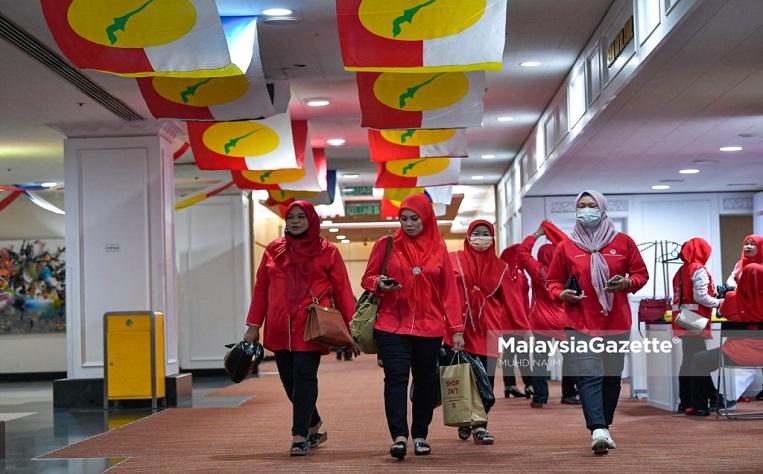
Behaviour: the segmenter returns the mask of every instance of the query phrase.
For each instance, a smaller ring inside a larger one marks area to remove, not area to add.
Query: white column
[[[65,129],[66,138],[64,146],[67,274],[67,366],[69,379],[103,378],[103,313],[111,311],[147,310],[159,311],[165,314],[165,368],[167,376],[178,372],[178,335],[176,309],[174,231],[174,189],[172,140],[183,131],[172,123],[128,123],[119,129]]]
[[[763,235],[763,192],[757,192],[753,197],[753,230],[754,234],[759,235]]]

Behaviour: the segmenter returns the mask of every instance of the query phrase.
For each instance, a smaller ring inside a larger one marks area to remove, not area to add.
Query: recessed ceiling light
[[[332,138],[327,140],[327,144],[334,146],[340,146],[346,143],[346,140],[341,138]]]
[[[501,116],[497,118],[498,123],[499,122],[509,122],[514,121],[514,117],[510,116]]]
[[[262,15],[271,17],[276,16],[285,16],[293,14],[292,10],[284,8],[269,8],[271,9],[266,9],[262,11]]]
[[[664,185],[655,185],[651,186],[651,189],[654,190],[665,190],[670,189],[670,185],[662,184]]]
[[[728,152],[741,151],[743,148],[740,146],[724,146],[723,148],[722,146],[719,150],[723,152]]]
[[[344,173],[343,178],[348,179],[355,179],[359,178],[359,175],[357,174],[345,174]]]
[[[540,66],[542,63],[538,61],[527,61],[520,63],[520,66],[528,68],[531,68]]]
[[[349,239],[345,239],[340,242],[344,244],[349,244],[350,242],[350,240]]]
[[[683,169],[679,170],[680,175],[681,174],[696,174],[700,173],[700,170],[698,169]]]
[[[484,178],[484,176],[480,175],[476,175],[472,176],[472,179],[475,180],[483,180]]]
[[[330,104],[330,100],[327,98],[312,98],[306,100],[306,105],[312,107],[322,107],[326,106]]]
[[[338,235],[335,237],[339,240],[343,240],[346,239],[346,236],[344,235]]]
[[[482,157],[480,158],[485,159],[495,159],[496,157],[496,155],[492,154],[484,154],[480,156]]]
[[[331,233],[338,233],[339,231],[339,229],[337,228],[330,228],[329,231]]]
[[[333,221],[329,220],[323,220],[322,223],[324,225],[332,225],[333,223]]]
[[[45,182],[40,184],[42,185],[40,186],[47,188],[51,188],[57,186],[57,183],[55,182]]]

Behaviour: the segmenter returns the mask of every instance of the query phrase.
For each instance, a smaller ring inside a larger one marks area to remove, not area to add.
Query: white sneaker
[[[608,454],[608,451],[610,446],[609,442],[611,439],[606,429],[595,429],[592,434],[591,448],[595,454],[600,455]]]
[[[615,442],[611,436],[611,433],[607,430],[609,429],[604,429],[605,433],[606,431],[607,442],[610,450],[611,449],[616,449],[616,447],[617,447]]]

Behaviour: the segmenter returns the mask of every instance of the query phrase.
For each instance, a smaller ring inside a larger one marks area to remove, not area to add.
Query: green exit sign
[[[380,203],[364,202],[358,202],[356,203],[345,203],[345,214],[349,216],[381,216],[381,208]]]
[[[343,189],[343,194],[347,196],[370,196],[373,194],[373,190],[372,186],[354,186],[352,187],[347,187]]]

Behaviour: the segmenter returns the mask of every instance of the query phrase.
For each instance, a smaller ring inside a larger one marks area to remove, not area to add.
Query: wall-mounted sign
[[[345,202],[345,213],[349,216],[381,216],[381,205],[379,201],[373,202]]]
[[[353,186],[351,187],[347,187],[343,189],[343,195],[348,196],[372,196],[373,192],[373,186]]]
[[[634,20],[632,14],[626,22],[622,29],[617,34],[607,48],[607,66],[611,67],[626,47],[634,38]]]

